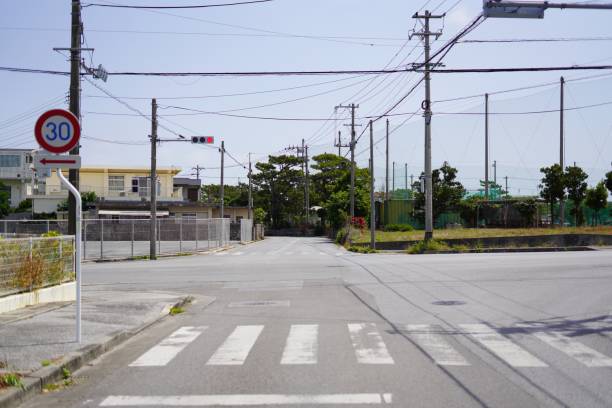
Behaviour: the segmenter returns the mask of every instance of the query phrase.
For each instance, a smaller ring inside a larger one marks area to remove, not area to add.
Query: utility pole
[[[205,169],[204,168],[199,166],[199,165],[194,166],[196,167],[192,167],[192,170],[195,170],[196,174],[196,179],[200,180],[200,172]]]
[[[335,107],[336,109],[341,108],[347,108],[351,110],[351,133],[350,150],[351,158],[350,197],[350,210],[351,222],[354,217],[355,211],[355,199],[354,195],[355,177],[355,153],[354,155],[356,141],[355,140],[355,109],[360,106],[353,103],[350,105],[339,105]]]
[[[72,0],[71,22],[70,75],[69,102],[69,109],[80,121],[80,75],[81,53],[81,39],[82,35],[81,12],[81,7],[80,0]],[[76,203],[73,194],[68,194],[68,235],[75,235],[76,229]],[[69,182],[79,190],[79,169],[69,169]],[[70,151],[70,154],[79,155],[79,143]]]
[[[151,160],[150,183],[150,214],[151,218],[150,225],[150,260],[156,260],[157,218],[156,212],[157,200],[157,193],[156,154],[156,149],[158,141],[157,134],[157,106],[156,99],[152,99],[151,130]]]
[[[388,200],[389,198],[389,191],[388,187],[389,181],[389,120],[387,117],[386,124],[386,153],[385,151],[386,159],[386,168],[385,189],[385,199]]]
[[[248,217],[249,219],[253,219],[253,213],[252,215],[253,210],[252,191],[252,175],[251,158],[251,154],[249,151],[249,158],[248,179]]]
[[[407,193],[408,190],[408,180],[407,167],[407,163],[405,163],[405,189]]]
[[[221,141],[221,146],[220,151],[219,149],[221,155],[220,184],[220,218],[224,219],[224,155],[225,151],[224,146],[224,141]]]
[[[410,187],[412,191],[413,187],[414,181],[413,183],[414,176],[412,173],[410,176]]]
[[[508,176],[506,176],[504,177],[505,181],[505,194],[507,198],[509,194],[508,193]]]
[[[489,139],[488,116],[488,92],[485,95],[485,182],[484,180],[485,186],[485,200],[489,200],[489,178],[488,180],[489,175],[488,171],[489,171]]]
[[[375,249],[375,200],[374,187],[375,183],[374,176],[374,156],[373,127],[373,123],[371,119],[369,123],[370,131],[370,245],[371,249]]]
[[[493,163],[492,168],[493,166],[494,174],[494,184],[497,185],[497,179],[496,175],[497,173],[497,169],[496,160],[494,160]]]
[[[341,148],[344,147],[350,147],[350,144],[342,144],[341,135],[341,131],[338,131],[338,141],[333,145],[336,147],[338,147],[338,156],[340,157],[342,156],[341,152]]]
[[[395,188],[395,161],[393,161],[392,164],[392,194],[394,194]]]
[[[560,79],[560,158],[559,163],[562,171],[564,171],[564,107],[564,93],[565,81],[563,75]],[[560,201],[559,213],[560,217],[560,226],[563,227],[565,220],[565,202],[563,198]]]
[[[308,146],[304,144],[304,139],[302,139],[302,146],[303,156],[305,171],[305,205],[306,223],[309,224],[309,207],[310,209],[309,202],[309,165],[308,150]]]
[[[424,19],[423,31],[413,33],[410,37],[414,36],[418,36],[424,41],[424,57],[425,59],[423,64],[417,64],[417,67],[421,66],[424,70],[425,92],[425,99],[422,104],[425,126],[425,156],[424,160],[425,194],[425,232],[424,239],[429,240],[433,238],[433,207],[431,149],[431,122],[432,118],[431,103],[430,74],[431,67],[437,65],[430,62],[430,37],[433,36],[437,38],[443,33],[441,31],[433,32],[430,31],[430,19],[434,18],[436,19],[443,18],[445,15],[432,15],[427,9],[423,15],[419,15],[417,11],[412,17],[416,19]]]

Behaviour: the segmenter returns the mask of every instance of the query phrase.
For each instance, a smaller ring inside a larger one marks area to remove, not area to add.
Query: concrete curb
[[[100,343],[87,345],[76,351],[69,353],[58,362],[50,366],[44,367],[22,377],[23,388],[14,387],[8,388],[4,393],[0,393],[0,408],[13,408],[23,403],[31,397],[42,392],[44,386],[57,382],[63,379],[63,374],[62,369],[66,368],[72,373],[82,367],[86,364],[99,357],[156,323],[167,317],[169,308],[164,308],[163,314],[135,328],[118,331],[111,335],[110,339]],[[186,296],[176,303],[171,307],[182,307],[189,303],[194,299],[190,296]]]
[[[174,254],[158,254],[156,258],[175,258],[188,256],[212,254],[223,251],[233,248],[232,244],[225,247],[221,247],[210,250],[184,252],[180,255],[176,253]],[[124,257],[122,258],[113,258],[95,259],[83,260],[82,263],[102,263],[113,262],[136,261],[148,261],[148,258],[128,257]]]
[[[580,251],[597,251],[597,248],[585,246],[579,246],[575,247],[536,247],[514,248],[494,248],[472,249],[461,251],[457,250],[435,251],[430,251],[422,253],[412,254],[407,253],[406,250],[383,250],[376,252],[383,254],[395,254],[418,255],[447,254],[463,254],[486,253],[524,253],[531,252],[535,253],[540,252],[557,252]]]

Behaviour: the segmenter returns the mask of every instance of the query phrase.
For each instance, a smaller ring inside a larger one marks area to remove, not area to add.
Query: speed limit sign
[[[77,145],[79,140],[81,131],[79,122],[75,115],[68,111],[61,109],[52,109],[42,114],[38,119],[35,125],[35,136],[38,143],[43,149],[49,152],[58,154],[68,152]]]

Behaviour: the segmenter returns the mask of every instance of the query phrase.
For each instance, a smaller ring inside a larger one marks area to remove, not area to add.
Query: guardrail
[[[75,276],[75,255],[74,236],[40,237],[14,238],[5,236],[0,238],[0,297],[16,293],[35,290],[44,287],[74,280]]]

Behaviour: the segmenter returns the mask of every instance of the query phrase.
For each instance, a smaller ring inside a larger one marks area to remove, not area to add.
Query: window
[[[124,176],[108,176],[108,181],[109,191],[112,192],[123,192],[125,188],[124,181]]]
[[[138,193],[139,191],[139,179],[137,178],[133,178],[132,181],[132,187],[131,189],[132,193]]]
[[[0,155],[0,167],[20,167],[21,165],[21,159],[19,155]]]

